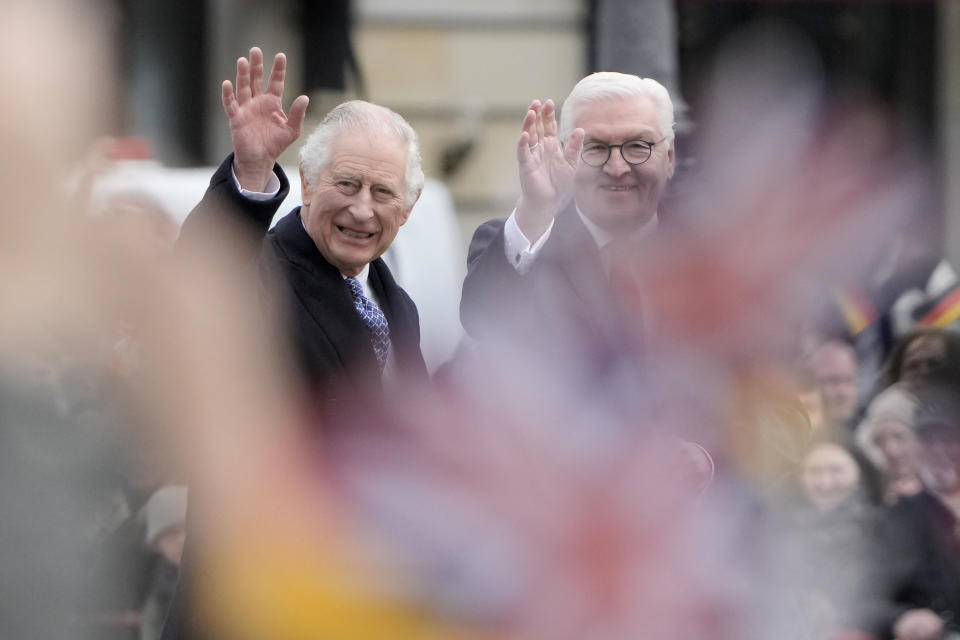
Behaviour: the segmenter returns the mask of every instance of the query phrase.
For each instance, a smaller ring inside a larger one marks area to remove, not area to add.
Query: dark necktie
[[[352,294],[355,308],[369,330],[374,353],[381,368],[384,366],[389,348],[389,326],[384,314],[374,303],[364,296],[361,284],[355,278],[344,278]]]

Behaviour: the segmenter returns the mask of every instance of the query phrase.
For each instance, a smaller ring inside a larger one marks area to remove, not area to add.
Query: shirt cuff
[[[234,168],[231,163],[231,176],[240,194],[245,197],[257,201],[264,201],[272,199],[279,193],[280,187],[280,181],[275,172],[271,172],[270,176],[263,192],[251,191],[242,188],[236,176]]]
[[[516,221],[516,214],[515,209],[506,221],[504,229],[506,259],[516,270],[519,274],[524,275],[529,271],[550,235],[554,223],[553,219],[546,230],[535,243],[531,244],[519,227]]]

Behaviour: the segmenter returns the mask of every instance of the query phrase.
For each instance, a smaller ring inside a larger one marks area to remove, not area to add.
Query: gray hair
[[[417,134],[402,116],[385,107],[360,100],[353,100],[342,103],[331,110],[309,136],[300,150],[299,163],[308,186],[313,186],[328,162],[333,143],[341,132],[350,129],[364,131],[373,136],[393,136],[406,144],[407,153],[405,205],[409,208],[414,205],[423,188],[425,178],[422,168],[421,156]]]
[[[658,126],[668,142],[672,142],[674,138],[674,107],[668,91],[662,84],[650,78],[642,78],[635,75],[616,72],[596,72],[585,77],[576,84],[562,105],[558,132],[561,141],[566,142],[573,131],[575,118],[583,104],[624,98],[647,97],[654,103],[658,116]]]

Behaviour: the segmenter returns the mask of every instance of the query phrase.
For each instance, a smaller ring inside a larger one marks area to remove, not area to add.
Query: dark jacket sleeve
[[[467,333],[476,338],[507,320],[506,316],[509,310],[519,303],[524,279],[506,259],[504,233],[505,219],[495,219],[483,223],[475,232],[470,243],[467,262],[468,270],[463,286],[460,308],[461,321]]]
[[[235,241],[244,245],[240,248],[254,260],[259,254],[260,244],[269,227],[270,223],[289,191],[289,181],[279,165],[275,163],[274,170],[280,181],[280,189],[274,197],[263,201],[250,199],[241,194],[232,175],[233,154],[231,153],[215,172],[203,197],[190,213],[181,229],[179,244],[190,246],[196,243],[202,246],[213,238],[221,237],[225,229],[237,231],[233,236]]]

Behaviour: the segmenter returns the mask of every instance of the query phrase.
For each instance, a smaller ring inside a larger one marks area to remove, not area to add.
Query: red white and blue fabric
[[[370,332],[372,345],[378,362],[381,368],[384,366],[389,348],[389,326],[386,318],[382,311],[370,300],[364,296],[361,284],[355,278],[344,278],[352,294],[355,308]]]

